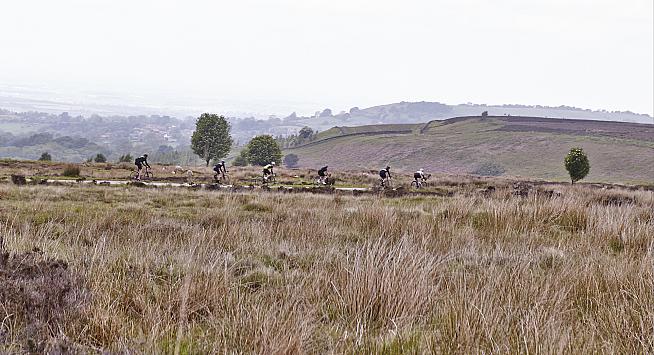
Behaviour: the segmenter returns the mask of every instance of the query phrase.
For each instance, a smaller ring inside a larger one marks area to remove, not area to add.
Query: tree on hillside
[[[52,159],[51,155],[47,152],[43,152],[39,159],[37,160],[42,161],[51,161]]]
[[[297,155],[295,154],[287,154],[286,156],[285,154],[283,161],[284,165],[290,168],[294,168],[298,166],[299,159]]]
[[[587,156],[584,152],[582,148],[572,148],[566,156],[564,160],[564,165],[570,176],[572,184],[586,177],[590,170],[590,165],[589,160]]]
[[[306,126],[305,126],[298,132],[298,136],[300,137],[302,141],[304,141],[308,140],[313,136],[314,132],[310,127]]]
[[[261,135],[253,138],[248,144],[246,148],[248,161],[252,164],[262,166],[274,162],[280,162],[282,155],[280,147],[271,135]]]
[[[97,163],[105,163],[107,160],[105,156],[103,154],[99,153],[95,156],[94,161]]]
[[[218,160],[224,158],[230,152],[233,141],[230,133],[231,127],[225,118],[216,114],[203,113],[197,120],[196,125],[196,129],[193,134],[191,140],[191,147],[194,153],[201,157],[206,163],[208,167],[210,160]]]

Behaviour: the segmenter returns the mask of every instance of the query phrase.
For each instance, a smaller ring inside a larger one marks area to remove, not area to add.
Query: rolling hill
[[[501,116],[488,117],[470,116],[418,124],[390,125],[374,125],[354,127],[336,127],[320,133],[314,141],[304,145],[284,150],[285,154],[293,153],[300,157],[299,165],[305,167],[315,167],[326,164],[335,169],[348,169],[363,168],[378,169],[388,163],[396,170],[411,171],[422,167],[430,172],[459,173],[473,173],[481,175],[505,175],[566,181],[568,177],[562,163],[564,156],[571,147],[580,146],[587,152],[592,166],[588,181],[650,184],[654,182],[654,125],[603,121]]]

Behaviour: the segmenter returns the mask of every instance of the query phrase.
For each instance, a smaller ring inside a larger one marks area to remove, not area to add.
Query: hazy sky
[[[46,84],[53,87],[132,93],[195,96],[239,103],[242,107],[262,101],[285,103],[289,107],[330,107],[336,112],[354,106],[366,106],[402,101],[438,101],[448,103],[512,103],[574,106],[654,114],[654,33],[652,0],[414,0],[394,1],[372,0],[234,0],[230,1],[56,0],[3,1],[0,5],[0,84]]]

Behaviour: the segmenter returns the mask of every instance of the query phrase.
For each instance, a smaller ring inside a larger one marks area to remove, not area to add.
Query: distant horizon
[[[553,109],[561,108],[585,111],[632,114],[654,118],[654,115],[630,110],[613,110],[606,108],[592,108],[567,104],[554,105],[522,103],[487,103],[471,102],[449,103],[438,99],[407,100],[399,100],[368,105],[356,105],[343,108],[336,108],[325,105],[316,104],[315,109],[293,109],[288,103],[289,109],[282,112],[270,112],[251,110],[246,110],[247,103],[239,103],[241,110],[222,111],[218,108],[209,110],[198,109],[190,102],[183,105],[189,112],[181,115],[177,112],[167,112],[165,105],[161,110],[153,109],[157,111],[146,115],[160,115],[180,117],[194,116],[203,112],[213,112],[228,115],[235,118],[256,117],[262,119],[266,119],[272,116],[283,118],[287,117],[293,113],[303,117],[309,117],[320,111],[330,108],[335,116],[342,111],[348,112],[351,108],[356,107],[363,109],[402,103],[416,103],[423,102],[444,104],[450,106],[468,105],[493,107],[512,106],[530,108],[535,108],[539,107]],[[18,98],[24,100],[41,100],[64,105],[70,103],[65,100],[77,101],[72,104],[82,108],[89,107],[85,110],[72,108],[68,110],[64,109],[39,109],[35,111],[57,114],[55,113],[72,112],[77,116],[79,112],[88,111],[81,115],[86,117],[96,114],[102,116],[102,112],[92,112],[92,106],[97,105],[105,106],[106,104],[99,101],[80,102],[78,98],[71,97],[67,98],[58,97],[63,101],[58,101],[54,98],[48,99],[43,97],[39,98],[30,95]],[[0,103],[8,101],[8,97],[2,94],[12,94],[6,89],[19,88],[30,90],[42,89],[53,90],[48,86],[39,86],[31,84],[13,85],[0,85]],[[100,97],[107,96],[120,100],[121,93],[96,90],[92,91],[80,90],[79,93],[93,94]],[[137,111],[147,109],[157,95],[150,96],[150,102],[143,102],[139,104],[137,101],[123,107],[126,111],[131,107]],[[0,104],[0,109],[6,109],[17,113],[30,111],[33,109],[15,110],[10,108],[11,105]],[[309,107],[310,103],[301,103],[297,106]],[[131,94],[124,94],[123,99],[127,99]],[[52,91],[48,94],[53,95],[56,91]],[[133,115],[139,115],[143,113],[137,112]],[[164,104],[163,100],[157,104]]]
[[[3,3],[3,19],[0,23],[0,84],[46,86],[58,92],[76,91],[120,93],[119,97],[102,98],[110,104],[141,104],[152,108],[169,107],[176,112],[190,108],[282,115],[295,111],[306,114],[323,106],[337,111],[401,101],[421,101],[530,104],[555,107],[563,104],[597,110],[638,112],[654,116],[654,3],[650,0],[532,0],[528,1],[504,0],[489,2],[481,0],[408,0],[403,2],[380,0],[281,0],[277,1],[253,0],[236,2],[203,0],[96,0],[28,0]]]

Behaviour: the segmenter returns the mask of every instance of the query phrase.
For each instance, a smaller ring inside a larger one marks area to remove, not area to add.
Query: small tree
[[[299,157],[295,154],[289,154],[284,156],[284,160],[283,161],[284,165],[285,165],[290,168],[294,168],[298,166]]]
[[[253,138],[248,144],[246,148],[248,161],[252,164],[262,166],[270,163],[271,162],[280,162],[282,155],[281,150],[279,146],[272,136],[268,135],[261,135]]]
[[[191,147],[194,153],[201,157],[205,161],[208,167],[210,161],[224,158],[230,152],[233,141],[230,133],[231,127],[225,118],[216,114],[203,113],[197,120],[196,125],[196,129],[193,134],[191,140]]]
[[[44,152],[40,157],[38,160],[41,161],[51,161],[52,159],[51,155],[47,152]]]
[[[584,152],[582,148],[572,148],[566,156],[564,160],[564,165],[570,176],[572,184],[586,177],[590,170],[590,164],[588,158]]]
[[[103,154],[99,153],[95,156],[94,161],[97,163],[105,163],[107,160],[105,156]]]
[[[247,166],[248,162],[247,156],[243,154],[247,152],[242,151],[234,160],[232,163],[233,166]]]
[[[306,141],[311,139],[314,133],[312,129],[310,127],[306,126],[305,125],[298,133],[298,135],[301,140],[302,141]]]

